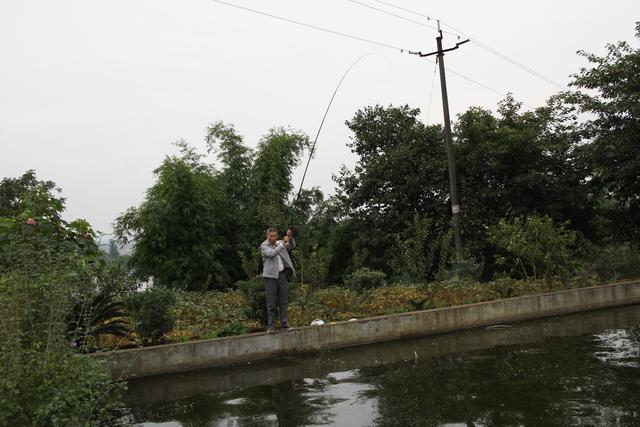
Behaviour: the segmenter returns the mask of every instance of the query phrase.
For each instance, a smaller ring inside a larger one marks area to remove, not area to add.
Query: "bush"
[[[107,334],[118,338],[126,338],[131,331],[129,323],[126,318],[126,305],[120,297],[100,288],[97,292],[84,295],[75,303],[71,311],[68,326],[70,338],[78,349],[85,351],[101,347],[100,337]]]
[[[627,243],[609,245],[602,248],[595,248],[596,254],[592,263],[592,267],[597,278],[602,281],[611,281],[634,278],[640,277],[640,250]]]
[[[328,284],[329,267],[331,260],[331,253],[328,248],[319,248],[314,251],[304,259],[304,278],[305,282],[312,285],[317,288],[324,287]],[[300,275],[301,271],[299,267],[297,274]]]
[[[411,224],[404,232],[407,237],[401,242],[402,259],[400,268],[396,268],[398,277],[423,282],[434,280],[447,276],[447,267],[452,258],[453,253],[452,249],[453,231],[448,221],[435,221],[431,218],[416,214]]]
[[[360,268],[345,278],[344,283],[347,288],[358,291],[378,288],[386,285],[386,274],[383,272],[366,268]]]
[[[169,289],[157,287],[152,287],[142,292],[129,296],[129,305],[131,313],[136,325],[136,330],[142,339],[146,342],[155,343],[162,342],[165,335],[173,329],[175,322],[170,310],[176,302],[175,294]]]
[[[267,321],[266,300],[266,295],[262,276],[255,276],[253,279],[236,282],[236,287],[241,290],[247,299],[248,305],[246,309],[246,316],[250,319],[260,322],[262,325],[266,325]]]
[[[240,335],[249,333],[250,331],[242,322],[235,320],[208,334],[207,338],[214,338],[230,336]]]
[[[469,255],[465,254],[462,259],[458,260],[453,257],[450,262],[450,268],[439,272],[438,278],[442,281],[454,280],[455,281],[460,280],[475,281],[479,280],[481,267],[479,263]]]
[[[97,360],[86,357],[79,357],[68,351],[45,352],[37,350],[27,350],[6,352],[4,347],[0,355],[0,426],[72,426],[119,425],[121,410],[119,400],[124,387],[122,383],[113,383],[107,370]]]
[[[84,293],[93,283],[83,270],[84,260],[69,254],[48,254],[36,253],[38,263],[0,275],[0,316],[3,326],[0,330],[0,425],[24,425],[39,426],[62,425],[84,426],[97,425],[116,425],[120,414],[119,400],[122,384],[112,382],[108,370],[96,360],[79,356],[73,352],[67,332],[69,315],[75,296]],[[85,331],[78,329],[72,332],[79,342],[84,342]]]
[[[566,224],[557,225],[547,216],[534,216],[526,218],[517,218],[512,221],[501,220],[498,225],[490,228],[487,234],[489,241],[503,251],[504,255],[497,258],[497,262],[503,265],[516,277],[527,279],[550,281],[555,278],[565,280],[577,274],[580,266],[577,261],[579,236],[577,232],[566,229]]]

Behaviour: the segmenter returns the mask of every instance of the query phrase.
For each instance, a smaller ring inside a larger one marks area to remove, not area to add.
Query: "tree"
[[[192,290],[223,288],[232,284],[239,276],[238,266],[239,261],[229,245],[233,222],[223,184],[210,166],[202,162],[201,156],[185,143],[179,143],[182,154],[165,158],[161,166],[154,171],[158,180],[147,192],[145,200],[139,207],[130,209],[117,219],[114,232],[120,241],[125,243],[131,239],[133,243],[133,251],[130,261],[136,272],[142,278],[153,277],[155,283],[161,286]]]
[[[571,221],[570,226],[588,236],[594,236],[595,199],[585,181],[589,173],[580,163],[575,152],[579,142],[574,119],[556,98],[551,99],[548,105],[531,112],[520,112],[521,105],[510,96],[500,102],[497,117],[487,110],[475,107],[471,108],[460,116],[455,126],[459,185],[462,199],[462,220],[466,247],[475,258],[483,262],[482,278],[489,281],[495,270],[495,247],[487,242],[485,234],[487,228],[496,225],[500,219],[509,219],[533,213],[548,216],[559,222]]]
[[[209,151],[215,153],[222,166],[219,174],[234,220],[233,251],[240,256],[245,274],[250,277],[259,271],[259,258],[255,248],[269,226],[276,226],[283,231],[292,217],[293,208],[297,213],[296,218],[302,221],[308,216],[303,210],[311,208],[304,204],[305,196],[301,197],[297,207],[290,206],[290,198],[293,187],[291,180],[293,171],[300,163],[302,156],[309,147],[309,138],[302,132],[290,129],[278,128],[271,129],[260,140],[255,150],[246,147],[241,136],[239,136],[232,125],[217,122],[209,126],[206,141]]]
[[[251,170],[251,175],[249,183],[250,193],[250,209],[252,221],[251,229],[256,233],[256,237],[262,238],[267,227],[272,226],[286,227],[290,217],[291,209],[289,205],[289,197],[293,189],[292,178],[293,171],[300,163],[303,154],[309,147],[309,140],[307,136],[299,131],[275,128],[269,130],[267,134],[260,140]]]
[[[284,228],[290,211],[291,175],[308,145],[308,138],[300,132],[280,128],[271,130],[262,138],[255,151],[247,148],[232,126],[217,121],[208,128],[206,142],[208,151],[216,154],[223,168],[219,170],[205,162],[201,154],[184,142],[179,142],[180,155],[167,157],[156,171],[157,181],[148,191],[144,202],[138,207],[130,209],[116,220],[115,233],[121,243],[133,242],[132,265],[140,277],[153,279],[157,285],[191,290],[227,288],[257,269],[256,262],[257,247],[267,228],[274,225]]]
[[[249,186],[252,166],[255,154],[250,148],[244,145],[243,138],[238,134],[233,126],[219,121],[208,126],[205,142],[209,153],[215,153],[222,166],[220,173],[220,180],[230,207],[233,211],[233,216],[236,220],[234,229],[236,242],[245,242],[251,234],[251,230],[248,229],[250,200],[251,190]]]
[[[405,267],[393,267],[393,263],[400,264],[395,258],[402,252],[401,241],[408,234],[416,214],[421,215],[428,213],[444,224],[450,224],[447,205],[449,199],[445,148],[442,142],[441,128],[435,126],[427,127],[416,119],[420,111],[406,106],[385,108],[378,105],[359,110],[347,125],[354,134],[349,147],[359,158],[353,170],[343,168],[338,176],[334,177],[338,187],[337,199],[349,221],[350,234],[354,237],[350,242],[353,252],[351,269],[366,267],[384,271],[390,276],[398,275]]]
[[[57,191],[55,183],[51,181],[41,181],[37,179],[36,174],[34,170],[28,170],[21,177],[15,178],[3,178],[0,182],[0,217],[9,217],[13,216],[19,212],[22,204],[24,195],[38,188],[48,191]],[[60,200],[64,203],[64,198]]]
[[[607,45],[607,54],[603,57],[583,51],[577,52],[590,63],[590,68],[583,68],[575,75],[571,85],[577,90],[565,94],[565,100],[580,112],[587,114],[587,119],[581,128],[583,137],[588,143],[583,150],[584,156],[592,172],[592,186],[604,186],[606,197],[614,202],[617,209],[617,215],[614,219],[619,237],[628,238],[633,241],[640,241],[640,135],[640,49],[633,49],[626,41]],[[640,22],[636,22],[636,38],[640,39]]]

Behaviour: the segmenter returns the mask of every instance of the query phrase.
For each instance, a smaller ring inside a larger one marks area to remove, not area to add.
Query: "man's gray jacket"
[[[294,269],[291,259],[287,251],[295,248],[295,241],[292,237],[287,245],[283,245],[281,240],[276,241],[276,245],[274,246],[269,244],[268,239],[261,243],[260,248],[262,256],[263,266],[263,277],[268,278],[278,279],[279,275],[279,269],[278,256],[281,257],[284,267],[289,268],[293,271]]]

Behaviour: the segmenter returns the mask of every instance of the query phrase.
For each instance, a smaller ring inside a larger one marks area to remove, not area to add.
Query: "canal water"
[[[238,366],[139,379],[130,382],[126,397],[131,423],[142,426],[291,426],[314,425],[363,426],[465,426],[514,425],[536,426],[559,425],[640,425],[640,305],[636,305],[427,337],[324,352],[304,357],[287,358]]]

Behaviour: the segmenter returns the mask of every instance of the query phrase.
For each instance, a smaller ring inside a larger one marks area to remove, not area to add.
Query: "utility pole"
[[[450,192],[452,219],[454,234],[456,260],[461,261],[463,256],[462,252],[463,248],[460,221],[460,205],[457,184],[457,179],[455,165],[449,108],[445,73],[444,58],[444,53],[457,49],[463,44],[469,42],[469,39],[458,42],[453,48],[443,49],[442,44],[443,35],[440,26],[440,22],[438,19],[438,36],[436,37],[437,51],[432,52],[425,54],[421,52],[408,52],[423,57],[436,55],[439,68],[443,109],[445,140],[447,152],[449,182],[450,186]]]

